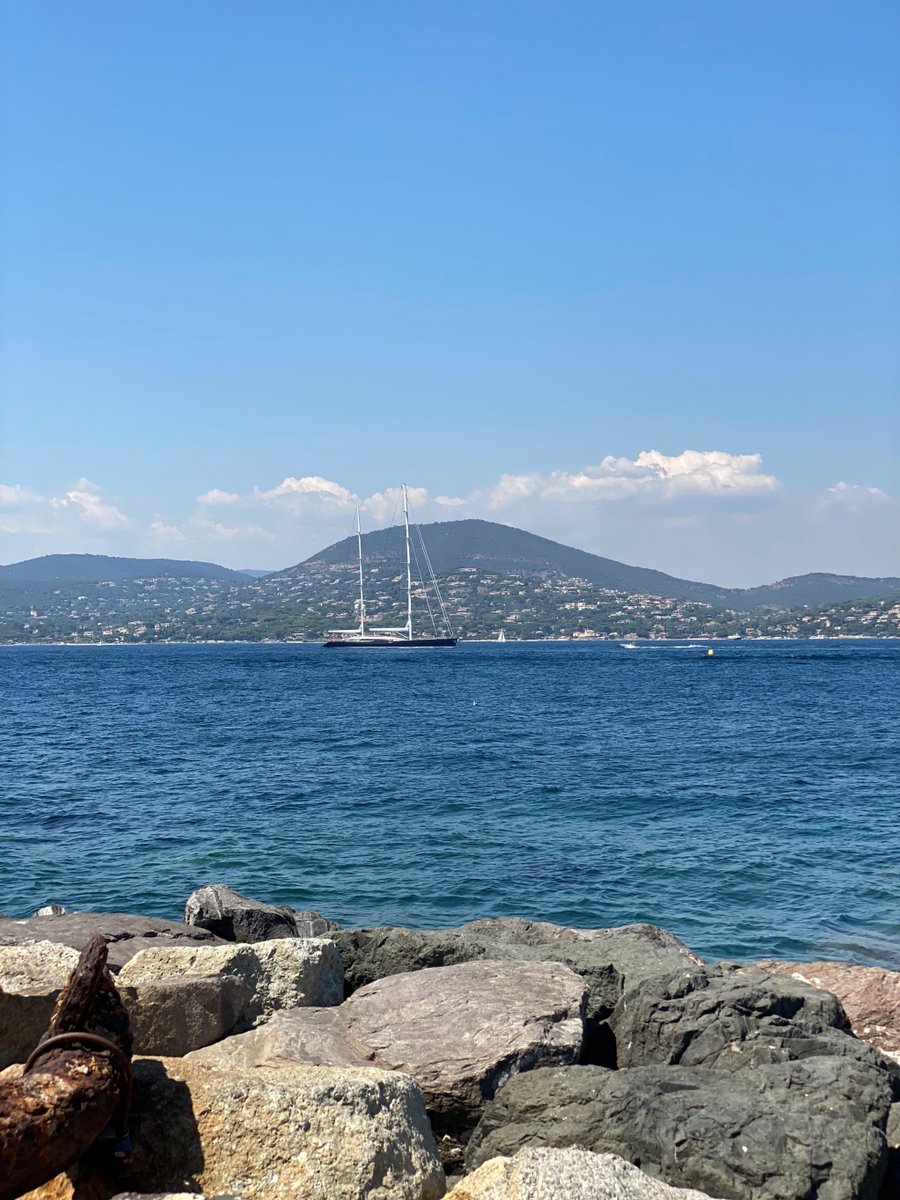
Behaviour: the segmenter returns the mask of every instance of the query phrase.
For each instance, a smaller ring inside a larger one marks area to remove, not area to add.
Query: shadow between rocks
[[[131,1111],[130,1129],[134,1150],[133,1162],[125,1164],[113,1159],[111,1142],[105,1138],[100,1140],[69,1174],[73,1189],[72,1200],[103,1200],[120,1193],[202,1192],[201,1179],[204,1161],[198,1126],[189,1089],[185,1083],[169,1078],[163,1063],[148,1059],[134,1061],[134,1087]]]
[[[599,1066],[613,1070],[617,1069],[617,1048],[615,1036],[607,1020],[593,1021],[585,1020],[584,1037],[580,1061],[581,1065]]]
[[[171,1079],[162,1063],[146,1058],[135,1063],[131,1129],[136,1151],[134,1163],[126,1169],[129,1186],[139,1190],[172,1191],[202,1191],[201,1182],[204,1160],[198,1125],[189,1088],[185,1083]]]

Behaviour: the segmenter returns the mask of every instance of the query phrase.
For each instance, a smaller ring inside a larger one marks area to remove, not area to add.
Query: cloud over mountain
[[[434,494],[425,486],[409,486],[414,519],[425,522],[475,517],[497,520],[618,560],[726,585],[747,586],[781,576],[822,569],[870,576],[895,573],[900,569],[896,531],[900,516],[900,501],[877,488],[840,481],[816,493],[795,493],[764,469],[761,454],[688,449],[672,456],[650,448],[631,458],[608,455],[578,470],[511,473],[461,496]],[[397,486],[360,495],[344,483],[313,474],[287,476],[277,483],[240,492],[218,484],[195,497],[192,508],[131,518],[84,478],[57,496],[43,496],[23,485],[0,485],[0,531],[13,537],[18,555],[4,548],[3,559],[87,549],[118,553],[154,553],[165,547],[174,553],[239,566],[282,568],[351,533],[358,505],[364,529],[378,528],[400,520],[400,490]]]

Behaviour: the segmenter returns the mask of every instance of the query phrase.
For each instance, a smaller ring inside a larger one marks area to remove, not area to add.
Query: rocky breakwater
[[[792,973],[734,964],[705,964],[673,935],[649,925],[583,931],[516,919],[482,920],[451,930],[340,929],[322,917],[252,900],[219,885],[208,885],[189,898],[185,924],[153,932],[144,919],[63,913],[0,924],[0,1013],[13,1012],[23,1032],[0,1040],[7,1062],[20,1063],[36,1040],[82,936],[101,925],[117,935],[117,980],[137,1037],[132,1130],[140,1152],[128,1166],[99,1153],[31,1194],[37,1200],[185,1192],[278,1200],[440,1197],[445,1192],[461,1200],[689,1200],[702,1195],[729,1200],[898,1200],[888,1149],[900,1139],[900,1074],[897,1063],[855,1033],[837,996]],[[888,1004],[880,1010],[878,1038],[897,1017]]]

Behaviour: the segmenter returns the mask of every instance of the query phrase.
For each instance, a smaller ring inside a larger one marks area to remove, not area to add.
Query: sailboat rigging
[[[353,629],[328,630],[324,644],[325,648],[365,648],[384,647],[405,648],[454,647],[458,640],[453,631],[421,533],[417,527],[423,555],[443,622],[448,632],[446,636],[437,636],[437,626],[426,591],[425,596],[435,633],[434,637],[416,637],[413,628],[412,579],[412,558],[414,553],[419,567],[418,551],[413,551],[410,536],[408,493],[405,483],[401,488],[404,528],[406,583],[406,624],[396,627],[378,627],[366,624],[361,526],[359,507],[356,511],[356,526],[358,561],[359,603],[359,626]]]

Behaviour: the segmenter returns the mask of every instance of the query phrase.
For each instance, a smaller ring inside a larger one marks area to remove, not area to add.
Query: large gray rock
[[[223,884],[207,884],[194,891],[185,903],[184,922],[191,926],[203,928],[228,941],[253,943],[280,938],[321,936],[339,928],[337,924],[312,911],[297,912],[290,907],[273,905],[250,898]]]
[[[368,929],[348,929],[337,931],[332,935],[341,955],[345,976],[345,991],[348,996],[360,988],[385,977],[424,969],[455,965],[484,958],[483,948],[476,943],[466,941],[457,929],[429,931],[394,927],[379,927]]]
[[[146,947],[206,945],[217,945],[221,940],[207,930],[139,915],[83,912],[33,917],[19,920],[8,918],[0,919],[0,946],[22,945],[39,940],[45,940],[80,950],[98,933],[109,943],[108,964],[113,972]]]
[[[515,918],[497,918],[471,922],[458,928],[440,931],[420,931],[402,928],[383,928],[339,931],[333,935],[344,963],[347,994],[376,980],[401,973],[480,960],[556,961],[581,974],[586,986],[586,1059],[610,1065],[614,1062],[605,1024],[625,988],[645,979],[669,974],[680,968],[697,966],[702,961],[671,933],[648,924],[606,929],[579,929]]]
[[[119,982],[118,987],[130,1019],[135,1054],[179,1057],[218,1041],[232,1032],[253,998],[252,989],[238,977],[222,974],[209,976],[177,976],[148,981],[131,988]]]
[[[616,1155],[598,1154],[572,1147],[561,1149],[525,1147],[512,1158],[499,1157],[491,1159],[457,1184],[448,1194],[448,1200],[709,1200],[705,1193],[672,1187],[652,1178]]]
[[[632,1067],[613,1072],[595,1067],[572,1067],[531,1072],[513,1077],[489,1104],[468,1145],[467,1159],[472,1169],[498,1155],[510,1156],[526,1145],[577,1146],[597,1152],[618,1154],[672,1185],[693,1188],[730,1200],[876,1200],[888,1155],[883,1129],[889,1105],[888,1085],[873,1072],[843,1059],[820,1058],[767,1066],[735,1074],[694,1067]]]
[[[649,924],[638,924],[606,929],[581,929],[515,918],[497,918],[474,921],[459,928],[464,938],[483,942],[489,958],[499,957],[563,962],[583,977],[588,989],[586,1016],[589,1020],[608,1018],[624,989],[644,980],[690,966],[701,966],[702,960],[669,931]]]
[[[513,1074],[536,1066],[578,1062],[581,1047],[583,983],[575,973],[557,963],[479,962],[392,976],[359,990],[336,1010],[307,1009],[281,1014],[261,1028],[189,1056],[192,1061],[244,1067],[279,1061],[351,1064],[367,1061],[412,1075],[423,1089],[437,1131],[457,1134],[476,1123],[484,1103]]]
[[[900,1061],[900,972],[877,967],[855,965],[843,962],[823,961],[807,963],[767,960],[756,964],[766,971],[789,975],[814,987],[832,992],[840,1000],[856,1036]]]
[[[0,946],[0,1071],[15,1062],[24,1062],[48,1028],[58,996],[79,959],[78,951],[47,941],[41,941],[17,946]]]
[[[837,997],[794,977],[771,974],[755,967],[723,963],[710,967],[684,970],[666,978],[646,979],[625,991],[609,1021],[615,1037],[618,1066],[670,1065],[705,1066],[728,1070],[820,1056],[844,1056],[885,1074],[900,1097],[900,1067],[850,1033],[847,1019]]]
[[[250,997],[238,1019],[237,1028],[246,1030],[265,1021],[277,1010],[302,1006],[326,1006],[339,1004],[343,994],[342,964],[334,942],[325,938],[288,938],[253,944],[222,944],[213,946],[177,947],[146,950],[125,965],[119,975],[121,984],[136,985],[173,977],[234,976],[250,989]]]
[[[439,1200],[446,1187],[420,1089],[405,1075],[373,1069],[342,1069],[293,1065],[272,1069],[218,1071],[184,1059],[147,1059],[136,1061],[131,1133],[141,1152],[127,1169],[100,1164],[74,1187],[66,1174],[29,1194],[29,1200],[75,1200],[75,1196],[107,1195],[127,1189],[139,1194],[192,1192],[261,1200]]]

